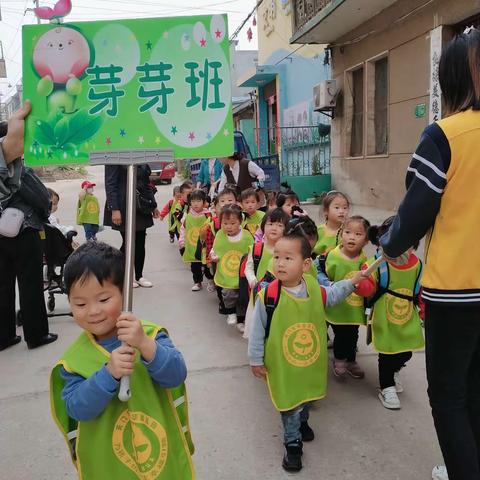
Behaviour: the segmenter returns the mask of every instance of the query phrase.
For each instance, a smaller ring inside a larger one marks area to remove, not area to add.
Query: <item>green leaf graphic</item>
[[[56,124],[54,128],[54,132],[56,139],[58,145],[64,145],[69,135],[69,126],[70,120],[68,117],[64,117]]]
[[[33,119],[34,131],[34,137],[40,144],[45,145],[56,145],[56,140],[54,131],[50,124],[39,119]]]
[[[71,117],[70,116],[68,127],[69,132],[63,143],[69,143],[80,144],[86,141],[95,135],[101,128],[103,121],[102,117],[98,116],[93,117],[88,114],[86,110],[80,110]]]

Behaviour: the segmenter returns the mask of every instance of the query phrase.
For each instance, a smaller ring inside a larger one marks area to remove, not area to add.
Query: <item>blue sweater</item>
[[[203,185],[210,185],[209,163],[209,159],[203,159],[201,163],[200,169],[197,178],[197,182],[199,182]],[[221,162],[216,158],[214,168],[215,182],[220,178],[223,168]]]
[[[77,374],[70,373],[62,368],[61,375],[65,383],[62,393],[62,398],[66,405],[68,415],[78,421],[86,421],[94,419],[102,413],[109,403],[117,393],[120,383],[112,376],[105,365],[87,379]],[[170,339],[163,331],[156,336],[157,349],[154,359],[148,363],[142,360],[154,382],[164,388],[173,388],[183,383],[187,375],[187,370],[182,354],[175,347]],[[97,343],[110,352],[121,346],[121,341],[114,337]]]

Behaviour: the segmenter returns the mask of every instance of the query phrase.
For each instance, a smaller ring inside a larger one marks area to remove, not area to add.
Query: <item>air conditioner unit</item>
[[[314,110],[317,111],[330,110],[336,106],[337,86],[336,80],[326,80],[319,84],[314,86],[313,92],[314,100]]]

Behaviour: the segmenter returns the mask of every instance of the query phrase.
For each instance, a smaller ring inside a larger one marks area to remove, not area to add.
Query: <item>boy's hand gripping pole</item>
[[[123,313],[132,313],[133,295],[133,277],[134,269],[133,264],[135,248],[135,235],[136,227],[135,223],[136,217],[136,191],[137,169],[136,165],[129,165],[127,173],[126,206],[126,217],[124,225],[125,231],[125,271],[123,291]],[[129,400],[131,396],[130,385],[130,376],[125,376],[121,378],[118,397],[121,401],[125,402]]]
[[[383,255],[382,255],[373,262],[367,269],[362,272],[362,275],[367,278],[373,274],[382,263],[386,261],[386,260]]]

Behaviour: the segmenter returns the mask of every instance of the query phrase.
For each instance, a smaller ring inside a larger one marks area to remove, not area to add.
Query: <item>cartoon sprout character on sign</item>
[[[41,78],[37,86],[38,93],[48,99],[49,112],[53,113],[59,109],[66,113],[74,113],[77,96],[81,93],[82,88],[80,79],[84,74],[90,63],[91,53],[89,43],[79,31],[69,27],[57,27],[42,35],[35,46],[33,54],[33,64],[36,72]]]
[[[34,48],[33,55],[33,66],[40,79],[37,86],[37,93],[46,98],[48,115],[47,120],[32,117],[34,137],[36,148],[33,153],[41,154],[44,150],[50,160],[60,156],[64,158],[79,156],[79,146],[94,136],[102,126],[102,118],[98,116],[92,116],[84,109],[76,109],[77,98],[82,93],[82,85],[81,81],[94,56],[87,40],[79,31],[71,27],[61,26],[52,29],[40,36]]]

